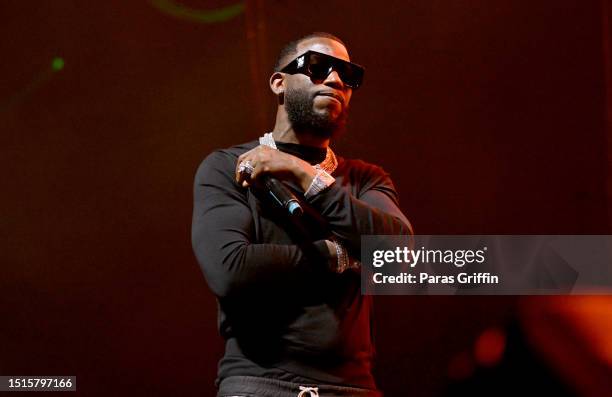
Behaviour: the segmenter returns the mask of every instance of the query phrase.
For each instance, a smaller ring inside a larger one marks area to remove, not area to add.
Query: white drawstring
[[[319,397],[318,391],[318,387],[311,387],[299,386],[300,390],[301,390],[297,397],[307,397],[306,394],[304,393],[309,393],[308,396],[309,397]]]

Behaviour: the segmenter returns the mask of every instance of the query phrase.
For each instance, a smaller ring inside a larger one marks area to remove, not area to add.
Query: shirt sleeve
[[[309,202],[326,220],[335,238],[339,239],[353,253],[359,252],[361,244],[361,235],[413,235],[412,228],[408,220],[401,211],[398,204],[398,198],[390,176],[379,167],[369,165],[360,167],[359,178],[361,187],[357,197],[353,196],[350,191],[337,183],[332,184],[329,188],[309,198]]]
[[[192,223],[192,246],[198,262],[213,293],[219,297],[234,296],[238,294],[248,294],[253,286],[271,288],[290,285],[313,271],[313,263],[323,263],[327,249],[324,241],[318,241],[310,245],[262,244],[250,243],[254,234],[253,217],[244,190],[234,181],[235,157],[229,153],[218,151],[208,156],[199,167],[195,177],[194,188],[194,207]]]

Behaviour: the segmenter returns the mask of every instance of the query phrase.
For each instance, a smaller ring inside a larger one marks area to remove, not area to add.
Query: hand
[[[236,165],[235,178],[237,182],[242,184],[243,187],[247,187],[252,183],[257,183],[258,178],[265,174],[269,174],[281,179],[292,179],[299,183],[303,191],[307,190],[315,176],[317,171],[313,166],[297,157],[269,147],[265,145],[260,145],[255,148],[239,156]],[[240,171],[240,164],[248,160],[254,170],[250,175]]]

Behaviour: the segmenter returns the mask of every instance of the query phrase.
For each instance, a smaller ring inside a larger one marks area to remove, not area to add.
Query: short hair
[[[326,32],[314,32],[302,37],[301,37],[286,44],[281,50],[279,54],[274,67],[274,71],[277,72],[285,66],[286,58],[291,56],[296,55],[297,47],[300,43],[306,40],[314,38],[325,38],[330,39],[336,41],[346,47],[346,45],[341,39],[334,35]]]

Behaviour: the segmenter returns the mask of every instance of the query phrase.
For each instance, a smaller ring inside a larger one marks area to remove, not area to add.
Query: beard
[[[316,136],[324,138],[335,138],[344,130],[348,117],[348,107],[343,104],[340,113],[334,116],[328,109],[317,111],[314,107],[314,96],[312,96],[305,90],[288,89],[285,93],[284,102],[286,111],[293,128],[296,133],[310,133]]]

